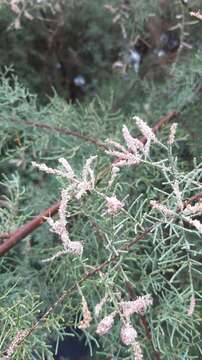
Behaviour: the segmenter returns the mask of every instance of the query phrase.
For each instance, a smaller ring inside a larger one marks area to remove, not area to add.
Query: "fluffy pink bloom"
[[[68,179],[70,183],[70,187],[68,189],[69,193],[73,193],[76,198],[79,199],[88,191],[90,191],[94,189],[95,179],[93,170],[91,168],[92,162],[98,157],[96,156],[92,156],[88,159],[87,159],[82,172],[82,179],[78,179],[75,175],[75,174],[67,160],[61,157],[58,161],[62,164],[64,170],[50,168],[45,164],[37,164],[36,162],[32,162],[32,165],[40,170],[45,172],[49,174],[53,174]]]
[[[92,171],[91,166],[93,162],[97,157],[98,156],[92,156],[88,159],[87,159],[85,164],[83,168],[82,176],[85,181],[88,181],[86,180],[90,179],[91,186],[94,188],[95,179],[93,169]]]
[[[137,154],[137,148],[135,140],[131,135],[128,129],[125,125],[123,125],[123,129],[122,130],[123,136],[129,150],[130,150],[135,154]]]
[[[168,144],[171,145],[173,144],[175,140],[175,136],[177,127],[177,123],[173,123],[170,129],[170,132],[168,140]]]
[[[90,312],[88,308],[88,306],[86,300],[82,294],[82,308],[83,320],[81,320],[78,326],[78,328],[84,330],[88,328],[89,328],[90,324],[91,320],[92,322],[92,317]]]
[[[58,213],[59,213],[60,220],[65,227],[66,224],[66,210],[68,202],[71,198],[68,190],[62,189],[61,194],[61,200]]]
[[[193,220],[190,218],[186,216],[186,217],[183,218],[188,222],[186,223],[188,223],[196,228],[198,232],[202,234],[202,225],[199,220],[195,219],[196,220]]]
[[[50,167],[48,167],[45,163],[39,164],[35,162],[32,162],[32,166],[38,168],[40,170],[45,172],[49,174],[52,174],[63,177],[67,177],[67,175],[64,171],[56,169],[54,169]]]
[[[182,194],[179,187],[179,182],[176,180],[172,186],[174,191],[174,193],[177,199],[179,205],[181,209],[183,209],[182,196]]]
[[[106,151],[106,153],[112,156],[118,157],[117,158],[115,165],[116,167],[120,167],[127,166],[136,165],[140,163],[141,159],[140,155],[134,154],[126,150],[123,152],[118,151],[114,150],[108,150],[110,151]]]
[[[59,251],[51,257],[47,258],[48,259],[43,259],[42,262],[49,262],[54,260],[59,257],[60,257],[69,253],[73,255],[80,256],[82,255],[83,251],[83,246],[81,242],[77,241],[70,241],[69,239],[67,246],[64,246],[64,250]]]
[[[66,222],[67,224],[66,217],[66,210],[67,204],[70,198],[68,190],[64,190],[64,188],[61,192],[61,200],[58,213],[59,215],[59,219],[55,221],[51,218],[52,217],[47,218],[47,221],[51,227],[51,231],[57,233],[60,237],[62,242],[65,249],[67,248],[70,241],[69,237],[69,233],[66,227]]]
[[[191,316],[193,315],[195,309],[196,303],[196,301],[194,296],[192,296],[190,300],[190,304],[188,310],[188,315]]]
[[[50,258],[43,260],[43,262],[47,262],[52,261],[59,257],[68,253],[70,253],[74,255],[81,256],[83,252],[83,246],[81,242],[77,241],[71,241],[69,237],[69,233],[66,224],[67,224],[66,217],[66,210],[67,204],[70,198],[69,191],[64,189],[61,192],[61,200],[59,209],[58,213],[59,215],[59,219],[55,221],[51,218],[52,217],[47,218],[47,221],[51,227],[51,231],[56,233],[60,236],[63,246],[64,250],[58,252]]]
[[[133,345],[133,351],[135,359],[133,360],[141,360],[143,359],[143,355],[139,342],[135,341]]]
[[[98,324],[96,332],[99,335],[104,335],[109,332],[112,327],[114,323],[114,318],[116,314],[116,312],[114,312],[102,319],[101,322]]]
[[[76,255],[81,256],[83,252],[83,246],[81,242],[79,241],[71,241],[68,243],[67,252],[68,252],[74,255]]]
[[[82,173],[82,179],[78,179],[75,174],[69,163],[66,159],[62,158],[58,160],[63,168],[62,170],[58,169],[54,169],[49,167],[45,164],[37,164],[36,162],[32,162],[32,165],[40,170],[45,172],[49,174],[53,174],[68,179],[70,184],[67,188],[61,191],[61,200],[58,213],[59,219],[55,221],[50,217],[47,220],[51,228],[51,231],[56,233],[60,236],[64,249],[64,250],[58,252],[50,258],[43,261],[51,261],[67,253],[70,253],[76,255],[82,255],[83,251],[83,246],[81,242],[77,241],[74,242],[70,241],[69,234],[67,227],[66,228],[67,223],[66,218],[67,214],[66,212],[68,201],[73,197],[80,199],[86,192],[94,189],[95,181],[94,173],[91,167],[92,163],[96,158],[98,156],[92,156],[86,160]]]
[[[150,204],[152,207],[152,208],[157,210],[164,214],[167,217],[172,217],[176,214],[175,213],[164,205],[154,200],[152,200],[151,199]]]
[[[77,186],[75,194],[75,198],[79,200],[84,194],[86,194],[87,191],[91,191],[92,189],[91,183],[85,180],[81,181],[77,184]]]
[[[137,336],[137,332],[136,331],[133,327],[133,326],[128,323],[126,324],[124,324],[121,329],[120,336],[123,343],[123,344],[128,345],[132,345],[134,343]]]
[[[105,152],[108,154],[117,157],[117,160],[115,164],[116,167],[120,167],[128,165],[129,166],[138,164],[141,160],[141,156],[138,152],[137,150],[136,143],[137,139],[132,139],[134,138],[130,135],[129,131],[125,125],[123,127],[123,135],[127,145],[128,149],[127,149],[122,145],[114,141],[110,140],[107,140],[108,144],[112,145],[114,149],[111,149]]]
[[[123,136],[127,146],[127,149],[120,144],[112,140],[108,140],[108,144],[112,145],[113,148],[105,152],[108,154],[116,157],[117,159],[115,165],[117,167],[136,165],[140,163],[143,155],[147,156],[149,152],[151,142],[157,142],[156,137],[152,130],[144,121],[137,117],[135,117],[137,125],[145,137],[146,137],[147,141],[145,145],[139,140],[133,137],[130,133],[127,127],[124,125],[122,130]]]
[[[123,207],[124,206],[123,202],[119,201],[116,197],[117,196],[114,196],[110,197],[106,197],[107,205],[107,212],[112,215],[116,215]]]
[[[66,172],[66,177],[71,180],[73,181],[76,177],[74,172],[72,168],[67,160],[63,158],[59,158],[58,160],[59,164],[60,162],[64,168]]]
[[[152,129],[141,119],[137,116],[133,117],[133,118],[136,122],[136,124],[139,129],[143,135],[147,140],[147,141],[152,142],[150,141],[157,142],[156,136],[155,135]]]
[[[137,299],[133,301],[123,302],[120,303],[120,306],[124,316],[127,318],[131,316],[131,315],[135,313],[140,314],[144,314],[147,309],[153,302],[152,298],[150,294],[146,294],[148,295],[138,297]]]
[[[108,186],[111,187],[120,170],[118,167],[114,166],[112,166],[111,174],[111,178],[108,183]]]
[[[86,160],[86,162],[83,168],[82,175],[82,180],[78,181],[77,180],[77,184],[75,187],[75,196],[78,200],[88,191],[90,191],[94,189],[95,183],[95,178],[93,170],[92,171],[91,166],[93,162],[97,157],[98,156],[91,156],[90,158]]]

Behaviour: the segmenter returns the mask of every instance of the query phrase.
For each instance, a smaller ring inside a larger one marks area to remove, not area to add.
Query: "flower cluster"
[[[123,208],[124,204],[124,203],[117,199],[116,196],[111,196],[113,197],[106,197],[107,205],[107,213],[111,215],[115,215]]]
[[[59,215],[59,219],[55,221],[50,217],[46,219],[51,228],[51,231],[54,232],[60,236],[63,246],[64,250],[58,252],[50,258],[43,260],[43,262],[52,261],[56,258],[57,258],[67,253],[70,253],[74,255],[78,255],[81,256],[83,252],[83,246],[81,242],[79,241],[71,241],[69,237],[69,233],[67,227],[66,215],[66,210],[68,202],[71,198],[68,190],[63,189],[61,192],[61,200],[58,213]]]
[[[196,300],[193,294],[190,300],[190,304],[188,310],[188,316],[192,316],[194,312],[196,304]]]
[[[175,137],[177,128],[177,123],[173,123],[170,129],[170,131],[168,139],[168,145],[171,145],[169,146],[173,145],[174,141],[175,141]]]
[[[196,219],[193,220],[191,217],[192,215],[201,214],[202,210],[202,207],[200,202],[194,205],[195,206],[187,205],[183,210],[183,204],[181,198],[181,205],[180,209],[181,211],[181,215],[184,221],[191,225],[191,226],[195,227],[198,232],[202,234],[202,225],[200,221]],[[170,218],[170,219],[175,217],[176,216],[175,212],[170,209],[164,205],[154,200],[153,200],[149,202],[151,203],[149,204],[153,207],[152,208],[157,210],[163,214],[164,214],[165,217]]]
[[[137,333],[136,331],[130,323],[125,323],[127,324],[123,324],[121,329],[120,336],[123,343],[124,344],[128,346],[128,345],[132,345],[135,341],[137,337]]]
[[[97,327],[96,333],[101,336],[106,334],[110,331],[114,324],[114,319],[117,313],[116,311],[115,311],[103,318],[100,322]]]
[[[127,146],[127,148],[116,142],[111,140],[107,140],[108,144],[112,146],[112,149],[106,151],[107,154],[114,156],[117,158],[116,162],[112,165],[117,168],[128,165],[128,166],[135,165],[139,164],[141,161],[143,156],[148,156],[150,148],[151,142],[158,142],[154,133],[150,127],[141,119],[138,117],[134,117],[137,126],[143,135],[144,137],[145,143],[144,145],[144,141],[141,141],[131,135],[127,127],[124,125],[122,130],[123,136]]]
[[[120,303],[120,307],[123,314],[126,318],[128,318],[135,313],[142,315],[143,315],[149,306],[152,305],[153,301],[150,294],[146,294],[148,295],[138,297],[136,300],[132,301],[125,301]]]
[[[94,173],[91,167],[91,166],[93,162],[97,157],[98,156],[92,156],[88,159],[87,159],[82,172],[82,178],[80,179],[77,178],[73,170],[67,160],[63,158],[61,158],[57,161],[62,165],[63,169],[62,170],[58,169],[55,169],[48,167],[45,163],[39,164],[35,162],[32,162],[32,165],[40,170],[45,172],[49,174],[52,174],[68,179],[70,185],[68,188],[69,193],[71,193],[75,198],[79,200],[82,196],[86,194],[86,192],[91,191],[94,189],[95,181]]]
[[[90,325],[90,323],[92,319],[91,313],[90,312],[88,308],[88,306],[86,300],[82,294],[82,308],[83,320],[81,320],[78,326],[79,329],[83,330],[87,329]]]
[[[68,215],[66,211],[68,202],[73,197],[79,200],[87,191],[92,191],[94,188],[95,180],[94,173],[91,167],[92,163],[96,158],[96,156],[93,156],[86,160],[82,173],[82,179],[78,179],[75,174],[72,168],[66,159],[61,158],[57,161],[62,165],[63,169],[54,169],[49,167],[45,164],[38,164],[33,161],[32,165],[40,170],[50,174],[52,174],[68,179],[70,185],[66,189],[62,189],[61,194],[61,200],[58,213],[59,219],[55,221],[50,217],[46,219],[51,228],[51,231],[56,233],[60,236],[63,246],[63,250],[58,252],[50,258],[43,260],[43,262],[52,261],[56,258],[68,253],[81,256],[83,252],[83,246],[81,241],[71,241],[69,237],[69,233],[67,227],[67,221],[66,219]]]
[[[98,335],[102,336],[108,333],[112,329],[114,322],[115,316],[119,314],[121,318],[122,324],[120,332],[120,337],[123,344],[127,346],[132,346],[133,351],[135,360],[141,360],[143,357],[141,348],[139,343],[137,340],[137,332],[132,325],[130,317],[135,313],[138,314],[143,315],[146,311],[149,306],[152,305],[153,301],[151,295],[147,294],[147,295],[139,297],[133,301],[123,301],[119,302],[118,306],[118,310],[111,313],[103,318],[99,323],[96,331]],[[100,306],[102,308],[103,304],[106,303],[106,295],[100,302],[97,306],[99,307],[99,314],[100,310]]]

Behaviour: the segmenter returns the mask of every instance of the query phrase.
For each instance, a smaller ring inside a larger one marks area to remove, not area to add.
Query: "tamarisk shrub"
[[[75,107],[65,105],[58,97],[46,108],[38,109],[34,98],[19,85],[11,87],[6,77],[0,87],[0,99],[3,122],[0,123],[3,144],[13,144],[2,156],[3,172],[14,168],[15,172],[2,178],[1,217],[1,232],[6,236],[0,239],[0,249],[11,233],[15,233],[30,219],[30,215],[38,214],[59,199],[59,211],[55,217],[46,214],[46,224],[25,238],[1,258],[0,337],[0,358],[17,360],[54,358],[54,350],[49,346],[52,338],[56,345],[64,335],[67,328],[81,328],[93,359],[171,359],[191,359],[200,358],[201,348],[201,329],[200,314],[201,292],[201,179],[202,165],[195,158],[192,163],[177,157],[179,140],[183,137],[181,127],[174,125],[154,134],[148,125],[139,117],[125,119],[126,123],[123,127],[123,141],[120,135],[122,119],[116,118],[116,131],[105,144],[85,135],[86,146],[81,148],[81,139],[83,134],[72,132],[69,124],[68,134],[76,134],[78,138],[64,135],[65,123],[90,118],[92,130],[95,110],[90,107],[80,115]],[[100,131],[107,137],[102,119],[98,117]],[[43,130],[38,120],[46,118],[50,121]],[[17,133],[21,140],[12,148]],[[56,131],[56,120],[62,128]],[[33,122],[22,119],[30,119],[32,114]],[[139,139],[139,132],[144,137]]]
[[[202,209],[200,199],[196,194],[201,188],[200,180],[201,166],[195,163],[195,168],[187,173],[178,166],[177,159],[173,153],[173,147],[175,146],[176,124],[172,124],[166,145],[160,141],[149,126],[140,117],[134,117],[137,126],[144,137],[144,142],[133,137],[127,127],[123,125],[123,134],[125,146],[113,140],[108,140],[109,149],[105,152],[114,158],[111,167],[111,177],[108,182],[108,187],[104,189],[97,185],[95,171],[92,165],[98,157],[92,156],[86,160],[81,177],[77,176],[68,161],[63,158],[58,159],[63,168],[53,169],[44,164],[33,163],[34,167],[65,180],[62,185],[60,206],[57,220],[47,219],[51,230],[60,236],[63,249],[56,252],[52,249],[50,258],[41,261],[54,263],[57,258],[73,256],[79,256],[78,260],[73,260],[71,267],[82,266],[85,272],[92,268],[92,274],[87,272],[85,281],[75,280],[82,283],[82,315],[78,327],[85,332],[89,342],[102,342],[102,352],[97,348],[96,355],[100,359],[109,352],[113,358],[139,359],[161,357],[169,360],[175,355],[180,358],[192,359],[197,349],[201,352],[197,315],[197,305],[201,296],[198,286],[198,275],[200,275],[200,235],[202,231],[202,223],[194,217],[201,215]],[[159,177],[161,184],[160,188],[156,188],[145,196],[141,192],[133,199],[125,200],[121,198],[121,175],[124,167],[135,168],[138,164]],[[67,228],[71,215],[70,204],[76,202],[78,207],[83,207],[90,197],[97,198],[97,218],[93,216],[88,206],[85,215],[95,227],[97,246],[91,237],[85,241],[81,234],[74,239]],[[160,157],[157,161],[153,156],[152,142],[159,150]],[[90,247],[96,259],[96,263],[87,254]],[[98,263],[97,251],[102,251],[102,261]],[[195,194],[193,205],[186,199]],[[133,300],[127,284],[133,289]],[[101,298],[95,306],[95,297]],[[104,315],[101,320],[97,320],[102,313]],[[97,273],[97,279],[90,278]],[[58,262],[53,267],[59,266]]]

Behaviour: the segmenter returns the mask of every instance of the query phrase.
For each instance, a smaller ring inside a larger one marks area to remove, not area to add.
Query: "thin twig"
[[[67,130],[63,128],[56,126],[51,126],[47,124],[38,123],[33,121],[27,120],[26,121],[20,120],[19,121],[14,119],[13,119],[11,121],[16,123],[16,124],[39,128],[42,129],[48,129],[46,130],[57,132],[62,134],[65,135],[79,138],[87,142],[97,145],[97,146],[106,150],[108,149],[107,145],[103,143],[98,139],[91,137],[87,135],[82,134],[79,132]]]

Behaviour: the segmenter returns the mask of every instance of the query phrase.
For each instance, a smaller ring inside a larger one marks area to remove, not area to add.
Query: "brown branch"
[[[43,124],[28,120],[24,121],[23,120],[17,121],[19,120],[12,119],[11,121],[15,122],[16,124],[34,127],[42,129],[46,129],[48,130],[57,132],[64,135],[75,137],[79,138],[85,141],[93,144],[96,145],[101,148],[106,150],[108,149],[107,145],[103,143],[98,139],[91,137],[87,135],[82,134],[79,132],[67,130],[66,129],[55,126],[51,126],[47,124]]]
[[[31,233],[40,226],[46,221],[45,217],[51,216],[58,212],[59,205],[59,201],[52,206],[41,213],[32,220],[18,228],[18,229],[11,234],[7,241],[0,245],[0,256],[4,255],[6,253],[13,247],[21,240]]]

